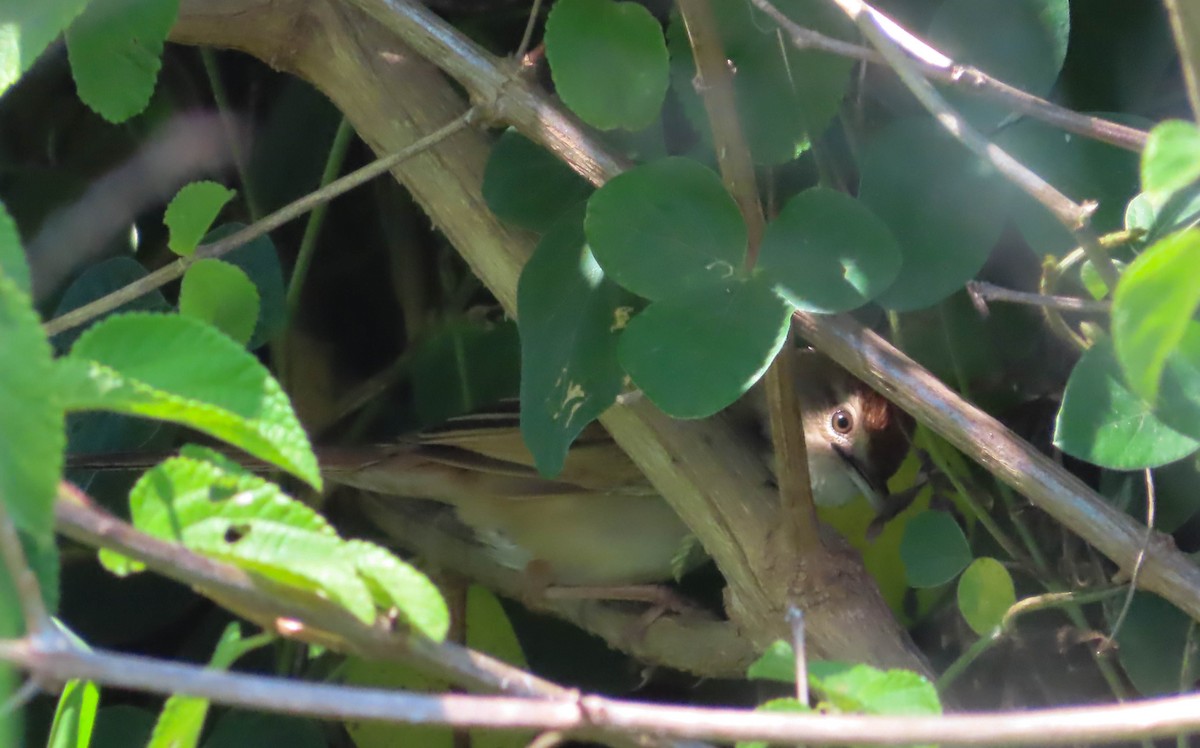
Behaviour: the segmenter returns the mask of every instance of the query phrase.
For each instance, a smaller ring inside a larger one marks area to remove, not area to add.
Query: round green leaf
[[[666,46],[659,24],[645,7],[631,2],[613,2],[609,0],[557,0],[547,19],[545,33],[546,54],[557,92],[564,102],[586,122],[601,129],[625,128],[639,129],[648,125],[658,116],[669,81],[669,64]]]
[[[267,234],[257,238],[225,255],[223,259],[228,263],[241,269],[254,284],[259,298],[258,320],[247,348],[255,350],[278,336],[287,324],[286,293],[282,267],[275,246]],[[243,228],[244,224],[233,222],[216,227],[203,238],[202,244],[213,243]]]
[[[777,293],[799,310],[820,313],[838,313],[858,308],[884,291],[895,279],[900,267],[900,252],[887,226],[860,202],[845,194],[824,188],[812,188],[790,199],[779,215],[768,227],[760,248],[758,267],[769,277]]]
[[[766,282],[758,277],[747,280],[734,279],[705,286],[654,303],[631,320],[618,345],[618,357],[623,367],[651,401],[668,414],[680,418],[700,418],[714,414],[740,397],[764,372],[785,341],[792,309],[772,292]]]
[[[561,472],[570,444],[588,424],[613,403],[620,391],[624,375],[617,361],[617,339],[637,300],[605,276],[585,245],[580,211],[572,211],[547,233],[522,271],[518,287],[518,309],[521,349],[521,432],[540,472],[551,477]]]
[[[50,347],[28,295],[19,288],[16,281],[0,267],[0,360],[6,363],[0,367],[0,500],[18,528],[27,532],[37,545],[53,545],[53,504],[62,470],[66,437],[63,407],[55,389]]]
[[[746,249],[746,228],[737,207],[713,171],[690,159],[671,157],[631,169],[608,182],[589,199],[585,226],[588,243],[606,274],[626,289],[650,299],[658,299],[736,276],[741,271]]]
[[[255,285],[241,269],[229,263],[213,258],[205,258],[197,261],[188,268],[182,280],[179,301],[179,309],[181,313],[207,322],[221,330],[238,342],[244,344],[249,341],[257,323],[259,307],[259,298]]]
[[[1158,398],[1155,404],[1155,414],[1164,424],[1194,439],[1200,439],[1200,322],[1189,322],[1178,347],[1170,353],[1166,361]]]
[[[974,559],[960,578],[957,590],[957,598],[959,610],[973,631],[982,636],[988,635],[999,627],[1005,614],[1016,601],[1014,583],[1008,571],[998,560],[988,557]]]
[[[221,210],[235,195],[234,191],[212,181],[202,181],[188,184],[182,188],[170,202],[164,214],[164,223],[169,231],[168,247],[174,252],[182,256],[191,256]]]
[[[1141,166],[1141,177],[1143,189],[1148,193],[1164,196],[1183,188],[1200,178],[1200,129],[1193,123],[1180,120],[1169,120],[1158,125],[1152,130],[1142,153]]]
[[[867,145],[862,155],[859,199],[885,222],[897,240],[903,260],[895,283],[875,301],[895,311],[907,311],[932,305],[956,291],[983,266],[1007,219],[1006,208],[1011,191],[990,169],[950,138],[935,121],[923,118],[896,121]]]
[[[1132,683],[1143,696],[1149,697],[1170,695],[1180,692],[1181,666],[1187,656],[1188,630],[1192,623],[1188,617],[1172,604],[1150,593],[1137,592],[1116,638],[1118,646],[1117,653],[1122,666]],[[1193,656],[1188,673],[1183,674],[1186,682],[1191,683],[1197,676],[1197,667]],[[1109,614],[1110,624],[1115,615],[1115,608]]]
[[[1008,84],[1035,95],[1046,95],[1051,89],[1065,60],[1070,26],[1069,0],[948,0],[940,4],[932,19],[927,36],[933,46],[960,63],[973,65]],[[982,127],[991,127],[1010,115],[1010,108],[977,97],[950,91],[947,97],[956,108]]]
[[[971,550],[961,528],[951,515],[943,512],[926,511],[913,518],[906,526],[900,547],[900,556],[905,566],[906,574],[910,586],[917,588],[937,587],[954,579],[971,561]]]
[[[738,107],[738,117],[756,163],[773,165],[791,161],[808,149],[811,140],[821,135],[837,113],[850,82],[854,61],[815,50],[798,50],[781,40],[776,23],[757,9],[742,2],[711,3],[726,60],[734,71],[733,84]],[[693,127],[711,143],[710,126],[704,104],[693,84],[697,69],[683,22],[676,13],[668,32],[674,95],[678,96]],[[848,41],[857,37],[844,15],[824,0],[787,0],[775,4],[792,20],[805,27]]]
[[[548,151],[514,130],[509,129],[497,140],[489,156],[483,179],[482,194],[492,212],[505,221],[539,232],[547,231],[567,209],[587,198],[592,188],[586,181]]]
[[[1078,361],[1067,383],[1055,428],[1054,444],[1068,454],[1110,469],[1134,470],[1161,465],[1180,459],[1194,452],[1200,443],[1163,424],[1144,401],[1128,388],[1120,371],[1111,341],[1101,338]]]
[[[109,122],[121,122],[141,112],[151,99],[161,62],[163,44],[178,15],[179,0],[91,0],[84,11],[65,32],[68,54],[80,99]]]
[[[1032,119],[1027,119],[1007,127],[995,137],[997,144],[1062,192],[1074,198],[1095,201],[1097,206],[1089,225],[1100,234],[1122,229],[1127,203],[1137,191],[1137,155],[1115,146],[1062,131],[1058,128]],[[1061,257],[1079,244],[1072,234],[1036,200],[1021,191],[1013,191],[1010,214],[1027,243],[1038,256],[1050,254]]]
[[[1113,341],[1118,358],[1133,389],[1151,402],[1155,400],[1166,359],[1179,343],[1200,303],[1200,229],[1191,229],[1167,237],[1143,252],[1122,276],[1115,292],[1112,314]]]

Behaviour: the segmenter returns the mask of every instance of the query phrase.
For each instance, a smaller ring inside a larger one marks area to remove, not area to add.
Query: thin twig
[[[50,635],[56,631],[47,611],[36,575],[29,565],[15,526],[4,503],[4,497],[0,497],[0,557],[17,593],[25,623],[27,636],[37,636]]]
[[[520,63],[524,58],[529,48],[533,32],[541,6],[541,0],[533,0],[527,22],[525,27],[514,58]]]
[[[1061,311],[1102,314],[1111,312],[1111,301],[1097,301],[1057,295],[1046,295],[1009,289],[987,282],[971,280],[967,282],[966,290],[971,297],[982,302],[991,301],[1000,301],[1049,308]]]
[[[1149,135],[1141,130],[1097,117],[1078,113],[1016,88],[995,78],[972,66],[957,63],[922,42],[923,54],[913,60],[924,76],[952,86],[961,91],[997,101],[1018,112],[1046,122],[1067,131],[1135,152],[1141,152]],[[797,49],[813,49],[874,64],[887,65],[882,55],[872,49],[826,36],[797,24],[786,16],[767,0],[750,0],[753,4],[777,22]]]
[[[1156,513],[1156,496],[1151,469],[1144,469],[1144,476],[1146,499],[1146,527],[1142,546],[1136,558],[1129,580],[1127,594],[1120,611],[1113,623],[1110,632],[1101,647],[1103,651],[1115,646],[1116,639],[1133,602],[1137,589],[1138,579],[1145,560],[1147,550],[1153,538]]]
[[[44,689],[35,678],[28,678],[22,685],[0,704],[0,723],[9,715],[16,713]]]
[[[28,640],[0,640],[0,657],[46,678],[87,678],[108,686],[160,694],[184,694],[242,708],[341,720],[375,720],[392,723],[506,730],[558,730],[585,736],[623,736],[647,732],[663,738],[729,741],[760,740],[777,743],[904,745],[916,743],[946,743],[962,745],[1065,745],[1168,736],[1200,729],[1200,695],[1177,696],[1116,705],[931,716],[898,716],[778,713],[640,703],[590,696],[549,700],[497,696],[437,695],[302,682],[287,678],[224,672],[189,664],[167,663],[144,657],[70,648],[41,650]]]
[[[188,267],[196,260],[221,256],[277,228],[344,193],[388,171],[403,161],[419,154],[468,126],[474,116],[474,109],[470,109],[444,126],[397,152],[377,160],[278,210],[258,221],[216,242],[199,247],[191,258],[181,258],[99,299],[56,317],[44,325],[45,333],[51,336],[84,324],[182,276]]]
[[[1077,204],[1002,149],[987,140],[963,119],[921,74],[913,60],[899,46],[901,40],[912,37],[898,25],[861,0],[830,0],[847,14],[882,55],[917,99],[948,132],[978,157],[991,164],[999,173],[1043,206],[1072,234],[1083,248],[1110,291],[1115,288],[1119,274],[1111,259],[1100,249],[1097,239],[1087,226],[1096,204]]]
[[[810,698],[808,682],[805,636],[805,624],[803,611],[792,603],[788,608],[786,617],[792,631],[792,642],[794,658],[796,697],[801,704],[808,704]]]

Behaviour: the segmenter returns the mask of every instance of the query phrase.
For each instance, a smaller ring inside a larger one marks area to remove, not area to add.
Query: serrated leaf
[[[193,255],[202,238],[209,230],[222,208],[235,196],[236,192],[218,183],[210,181],[200,181],[185,185],[168,204],[163,221],[169,231],[168,247],[178,255],[188,257]]]
[[[973,631],[982,636],[989,635],[999,627],[1005,614],[1016,601],[1015,590],[1012,578],[1007,569],[996,559],[984,557],[975,559],[961,575],[957,589],[957,602],[959,610]]]
[[[1126,385],[1110,340],[1103,338],[1096,341],[1076,364],[1067,383],[1055,428],[1054,444],[1068,454],[1104,467],[1119,470],[1134,470],[1166,464],[1193,453],[1200,443],[1166,426],[1154,414],[1151,408]]]
[[[241,269],[234,265],[215,258],[203,258],[189,266],[182,279],[179,300],[180,313],[208,322],[237,342],[244,344],[248,343],[255,329],[259,314],[259,297],[255,285]]]
[[[360,575],[366,582],[374,597],[377,606],[385,610],[394,607],[413,630],[435,641],[443,641],[449,628],[449,612],[439,590],[425,575],[401,560],[385,548],[365,541],[349,541],[346,545],[346,552]]]
[[[903,260],[896,280],[876,301],[883,306],[899,312],[928,307],[958,290],[982,268],[1007,219],[1006,206],[1012,191],[987,167],[946,134],[935,121],[925,119],[899,120],[886,127],[862,151],[859,199],[888,226],[899,245]]]
[[[33,64],[54,39],[82,12],[89,0],[40,0],[36,2],[15,2],[5,6],[5,24],[0,25],[0,95],[7,91]]]
[[[901,259],[899,249],[887,226],[860,202],[842,193],[823,188],[812,188],[797,195],[787,202],[777,218],[768,226],[760,248],[758,267],[771,281],[776,292],[799,310],[818,313],[836,313],[856,309],[876,297],[891,285],[899,271]]]
[[[17,227],[4,205],[0,202],[0,274],[5,275],[11,279],[20,291],[28,295],[31,294],[31,279],[29,267]]]
[[[484,173],[482,194],[489,208],[501,219],[538,232],[547,231],[570,208],[587,198],[593,189],[584,179],[548,151],[511,128],[503,133],[492,148]]]
[[[616,350],[618,337],[637,300],[606,277],[587,248],[583,234],[581,210],[567,215],[544,237],[522,271],[518,287],[518,312],[522,361],[520,390],[521,432],[540,472],[551,477],[561,472],[570,444],[585,427],[616,400],[624,375],[618,364]]]
[[[939,5],[928,30],[930,44],[959,63],[974,65],[1008,84],[1035,95],[1044,96],[1051,90],[1065,59],[1070,28],[1070,9],[1068,0],[948,0]],[[990,128],[1011,114],[1008,107],[949,90],[946,98],[979,127]]]
[[[1190,229],[1167,237],[1146,250],[1133,262],[1122,276],[1115,291],[1112,314],[1112,332],[1115,351],[1132,389],[1150,402],[1155,402],[1167,356],[1178,346],[1200,303],[1200,230]]]
[[[740,397],[764,372],[785,341],[792,308],[776,296],[760,275],[746,280],[737,279],[705,285],[655,302],[632,319],[618,342],[618,360],[637,386],[663,411],[677,418],[699,418],[712,415]]]
[[[734,73],[733,84],[738,107],[738,116],[755,163],[767,165],[781,164],[795,159],[809,147],[810,141],[821,135],[837,113],[850,81],[854,61],[824,52],[794,49],[783,39],[774,21],[745,1],[712,3],[723,51]],[[693,85],[696,72],[688,37],[680,16],[676,13],[667,32],[674,92],[679,98],[692,125],[711,143],[709,124],[702,100]],[[785,0],[774,5],[789,18],[804,27],[846,40],[856,38],[844,15],[822,0]]]
[[[823,675],[818,668],[810,668],[810,687],[821,693],[824,699],[843,712],[884,715],[941,715],[942,709],[936,687],[924,677],[914,672],[896,669],[883,671],[866,665],[857,664]]]
[[[143,111],[153,93],[166,37],[178,15],[179,0],[90,0],[84,12],[78,16],[66,31],[68,54],[80,99],[109,122],[119,123]]]
[[[738,208],[713,171],[695,161],[679,157],[671,157],[631,169],[607,182],[589,199],[585,227],[588,244],[605,273],[624,288],[650,299],[658,299],[735,276],[741,271],[746,251],[746,230]]]
[[[954,579],[972,560],[970,547],[961,528],[951,515],[937,511],[926,511],[911,520],[906,527],[900,547],[900,554],[910,586],[917,588],[937,587]]]
[[[316,487],[322,486],[319,470],[306,435],[281,388],[257,359],[236,343],[202,322],[184,316],[135,313],[107,318],[86,331],[76,343],[68,357],[59,361],[60,373],[69,384],[64,393],[69,408],[109,410],[182,423],[226,441],[293,474]]]
[[[1170,120],[1153,127],[1142,152],[1141,167],[1141,181],[1144,192],[1164,198],[1168,195],[1187,186],[1200,178],[1200,129],[1193,123],[1180,120]]]
[[[21,290],[15,281],[0,269],[0,360],[7,363],[0,367],[0,500],[18,528],[27,531],[38,546],[52,544],[53,522],[53,505],[62,468],[66,437],[63,405],[57,396],[52,375],[51,349],[28,295]]]
[[[564,102],[587,123],[604,130],[620,127],[637,130],[649,125],[658,116],[669,82],[669,66],[666,44],[659,24],[645,7],[632,2],[614,2],[610,0],[557,0],[547,17],[544,38],[547,57],[557,92]]]
[[[91,741],[100,695],[99,687],[93,682],[75,679],[67,682],[60,695],[47,742],[47,748],[88,748]]]

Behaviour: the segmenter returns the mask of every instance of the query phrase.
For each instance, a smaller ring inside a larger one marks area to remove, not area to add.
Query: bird
[[[326,480],[360,490],[354,508],[385,537],[404,535],[394,529],[411,520],[397,502],[425,499],[450,505],[496,564],[519,572],[536,567],[545,586],[611,588],[664,583],[704,559],[701,554],[682,554],[692,541],[690,530],[598,422],[588,425],[571,445],[561,473],[552,477],[539,474],[521,436],[518,410],[510,405],[451,419],[444,424],[389,444],[317,448],[318,460]],[[887,481],[908,452],[912,418],[822,354],[798,348],[795,387],[803,424],[814,502],[819,506],[839,506],[863,495],[881,515],[884,510]],[[769,466],[775,459],[767,431],[766,399],[761,383],[751,388],[725,415],[755,444]],[[150,467],[159,460],[147,455],[88,455],[69,458],[68,466],[97,469]],[[253,470],[270,468],[259,460],[241,460]],[[681,569],[680,558],[693,559]]]
[[[587,427],[571,446],[562,473],[551,478],[539,474],[522,439],[516,410],[500,410],[456,418],[403,444],[382,447],[369,458],[360,451],[321,454],[322,469],[331,481],[365,490],[356,507],[385,537],[396,523],[411,521],[395,509],[403,497],[429,499],[454,506],[461,522],[471,528],[496,564],[519,571],[538,564],[550,584],[567,587],[610,587],[661,583],[680,573],[681,549],[687,548],[691,532],[598,422]],[[807,350],[799,353],[795,386],[802,415],[814,501],[819,506],[837,506],[864,495],[876,510],[882,512],[887,481],[908,451],[911,423],[906,414],[823,355]],[[756,441],[766,461],[774,462],[766,425],[766,396],[757,384],[731,410],[732,423]],[[704,558],[691,553],[694,562]]]

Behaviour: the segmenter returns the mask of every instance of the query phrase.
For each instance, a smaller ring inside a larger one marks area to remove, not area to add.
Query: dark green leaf
[[[1193,656],[1189,672],[1181,674],[1181,665],[1184,661],[1188,629],[1193,624],[1188,617],[1168,602],[1152,594],[1139,592],[1135,596],[1127,615],[1116,637],[1118,657],[1131,682],[1143,696],[1150,697],[1180,693],[1182,678],[1186,684],[1192,684],[1199,673]],[[1112,622],[1116,610],[1110,610],[1108,618]],[[1119,607],[1125,601],[1122,596],[1115,601]]]
[[[523,269],[518,288],[518,310],[521,334],[521,431],[541,473],[556,476],[561,470],[570,444],[583,428],[613,403],[622,385],[623,373],[617,362],[617,338],[637,300],[606,277],[585,245],[579,212],[567,216],[545,236]]]
[[[410,371],[416,410],[422,424],[431,426],[444,423],[447,419],[483,408],[506,398],[516,397],[519,392],[521,371],[517,327],[510,321],[495,323],[481,323],[467,319],[448,320],[443,327],[431,331],[413,350]]]
[[[1010,190],[990,169],[953,140],[931,119],[908,119],[891,123],[867,145],[861,159],[860,200],[886,223],[899,244],[903,260],[898,278],[876,302],[895,311],[907,311],[931,305],[955,292],[983,266],[1003,227]]]
[[[1155,402],[1167,357],[1179,344],[1200,303],[1200,230],[1192,229],[1167,237],[1149,248],[1136,259],[1122,276],[1115,292],[1112,314],[1113,343],[1119,360],[1133,389],[1150,402]]]
[[[629,170],[606,183],[588,202],[585,230],[591,250],[607,275],[630,291],[654,300],[735,276],[742,268],[746,250],[746,229],[737,207],[713,171],[690,159],[671,157]]]
[[[234,265],[215,258],[203,258],[189,266],[182,280],[179,299],[179,309],[181,314],[197,318],[214,326],[239,343],[248,343],[257,324],[259,308],[259,298],[255,285],[241,269]]]
[[[957,590],[957,599],[959,610],[973,631],[982,636],[989,635],[999,627],[1004,615],[1016,600],[1013,581],[1007,569],[997,560],[987,557],[974,559],[960,577]]]
[[[1177,349],[1169,354],[1164,370],[1158,399],[1153,412],[1164,424],[1194,439],[1200,440],[1200,322],[1190,322]]]
[[[131,257],[117,256],[92,265],[70,284],[61,299],[54,313],[55,317],[83,306],[148,275],[144,267]],[[160,291],[156,289],[120,306],[110,314],[134,311],[165,311],[171,308]],[[52,340],[57,352],[62,353],[68,349],[89,325],[58,333]]]
[[[679,418],[698,418],[712,415],[740,397],[764,372],[785,341],[792,309],[777,297],[760,276],[746,280],[734,279],[697,288],[654,303],[632,319],[618,342],[618,359],[647,397],[666,413]]]
[[[879,295],[895,280],[900,264],[900,254],[894,238],[882,221],[856,200],[842,193],[823,188],[812,188],[792,198],[768,227],[761,245],[758,266],[769,279],[779,295],[800,310],[819,313],[838,313],[858,308]]]
[[[546,21],[545,47],[557,93],[568,106],[585,121],[600,129],[624,128],[639,129],[648,125],[658,116],[669,82],[669,66],[666,45],[659,24],[645,7],[631,2],[614,2],[610,0],[557,0]]]
[[[143,111],[151,99],[161,62],[163,44],[178,14],[179,0],[90,0],[86,8],[67,29],[66,38],[70,62],[80,98],[95,111],[110,122],[121,122]]]
[[[913,518],[906,527],[900,546],[900,557],[905,566],[907,579],[911,587],[922,588],[937,587],[954,579],[971,561],[971,551],[961,528],[951,515],[944,512],[926,511]]]
[[[493,147],[485,169],[482,194],[492,212],[505,221],[539,232],[547,231],[566,210],[587,198],[592,188],[586,181],[548,151],[512,129],[501,135]]]
[[[1110,340],[1100,339],[1090,348],[1077,363],[1068,381],[1056,425],[1053,443],[1068,454],[1111,469],[1133,470],[1170,463],[1194,452],[1200,443],[1166,426],[1152,413],[1151,408],[1126,386]]]
[[[1070,27],[1069,0],[947,0],[938,7],[928,31],[928,38],[933,47],[951,57],[955,62],[973,65],[1006,83],[1037,96],[1043,96],[1051,90],[1065,59]],[[1010,115],[1010,107],[989,102],[980,97],[952,92],[946,94],[951,103],[979,126],[989,128]]]
[[[228,711],[217,720],[212,732],[203,743],[203,748],[259,748],[270,745],[292,748],[327,748],[328,744],[319,724],[303,718],[287,715]]]

